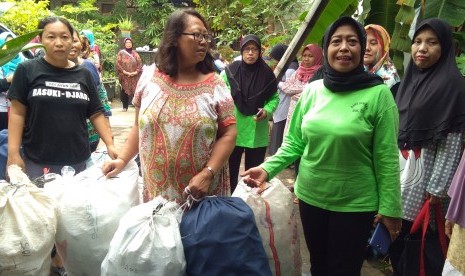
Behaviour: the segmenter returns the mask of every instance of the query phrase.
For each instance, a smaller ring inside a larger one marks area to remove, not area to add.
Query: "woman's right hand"
[[[10,155],[8,155],[7,163],[6,167],[8,172],[8,167],[12,165],[17,165],[21,168],[24,173],[26,173],[26,167],[24,161],[21,157],[19,153],[18,154]]]
[[[454,225],[454,222],[450,221],[451,220],[446,220],[445,225],[445,234],[450,240],[451,238],[451,237]]]
[[[244,184],[245,183],[251,187],[257,187],[261,189],[265,188],[266,184],[266,180],[268,179],[268,174],[263,168],[259,167],[255,167],[244,172],[239,176],[243,177]]]
[[[116,159],[108,161],[103,164],[102,169],[103,174],[107,177],[111,177],[115,176],[121,172],[124,168],[126,166],[127,162],[120,158],[116,158]]]

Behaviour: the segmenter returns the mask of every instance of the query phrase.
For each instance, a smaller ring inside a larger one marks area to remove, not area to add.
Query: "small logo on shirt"
[[[368,106],[367,102],[357,102],[352,105],[351,104],[352,112],[357,112],[361,113],[365,111],[366,109],[367,111]]]
[[[61,88],[61,89],[74,90],[81,90],[80,84],[78,83],[66,83],[54,82],[46,81],[45,84],[46,87]]]

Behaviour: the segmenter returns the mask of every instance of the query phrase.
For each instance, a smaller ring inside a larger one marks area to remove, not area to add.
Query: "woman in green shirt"
[[[227,85],[230,89],[235,106],[235,110],[237,133],[236,145],[234,150],[229,159],[231,194],[237,185],[240,165],[243,153],[245,152],[245,168],[246,170],[262,163],[264,160],[268,143],[268,121],[277,107],[279,100],[277,92],[277,81],[270,67],[265,63],[261,57],[261,43],[259,38],[254,35],[248,35],[242,39],[241,52],[242,60],[236,61],[227,67],[221,74]]]
[[[307,246],[310,252],[311,274],[315,276],[324,275],[359,275],[363,261],[370,231],[375,220],[384,223],[394,239],[401,229],[401,211],[399,168],[397,146],[398,112],[391,92],[380,77],[364,71],[363,60],[366,44],[366,34],[363,27],[351,17],[341,17],[332,24],[326,32],[324,40],[324,78],[311,83],[305,88],[292,116],[289,129],[282,145],[276,154],[258,167],[252,168],[244,173],[246,183],[252,186],[261,186],[302,155],[294,192],[299,200],[299,208]]]

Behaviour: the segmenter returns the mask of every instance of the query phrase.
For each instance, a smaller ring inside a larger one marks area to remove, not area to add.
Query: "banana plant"
[[[33,48],[43,48],[44,46],[39,43],[30,43],[30,41],[40,33],[40,29],[14,38],[6,42],[0,50],[0,67],[7,63],[19,54],[20,52],[27,51]]]
[[[350,15],[354,13],[358,4],[358,0],[347,0],[343,1],[337,0],[329,0],[321,15],[317,20],[314,26],[308,35],[305,41],[305,44],[314,43],[320,43],[324,35],[326,28],[334,21],[342,15]],[[298,17],[302,20],[304,20],[308,12],[305,12]]]

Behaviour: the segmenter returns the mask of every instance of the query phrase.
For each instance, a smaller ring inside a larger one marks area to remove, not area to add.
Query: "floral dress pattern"
[[[143,64],[141,59],[137,52],[133,50],[130,54],[125,50],[120,50],[117,55],[116,65],[118,73],[118,77],[123,90],[126,94],[130,96],[134,95],[134,92],[141,73]],[[138,71],[137,75],[130,77],[123,74],[123,71],[132,72]]]
[[[133,100],[134,105],[139,108],[139,151],[144,184],[144,201],[148,201],[156,196],[161,195],[170,200],[175,200],[179,203],[184,202],[183,191],[193,176],[202,170],[208,161],[217,137],[218,129],[235,123],[234,110],[234,105],[230,92],[221,78],[213,73],[204,81],[196,84],[188,85],[177,84],[167,75],[155,69],[151,78],[141,78]],[[226,164],[215,176],[207,195],[228,196],[230,191],[228,165]]]

